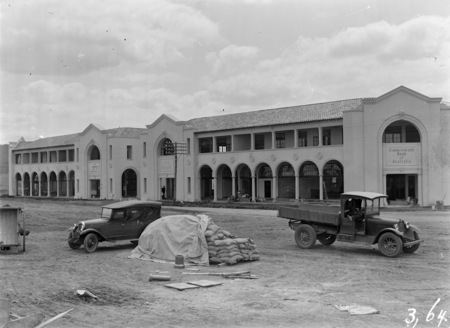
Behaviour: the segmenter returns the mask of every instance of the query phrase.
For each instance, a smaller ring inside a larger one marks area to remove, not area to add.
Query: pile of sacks
[[[227,231],[222,229],[211,221],[206,230],[205,236],[208,246],[209,260],[210,264],[217,264],[224,263],[230,265],[232,265],[242,261],[254,261],[260,259],[256,246],[250,238],[238,238]]]

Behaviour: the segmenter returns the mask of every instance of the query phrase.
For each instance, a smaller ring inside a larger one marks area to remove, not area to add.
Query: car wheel
[[[90,233],[85,237],[84,242],[84,248],[87,253],[91,253],[97,250],[98,244],[98,236],[94,233]]]
[[[409,247],[403,247],[403,251],[406,253],[413,253],[418,250],[419,246],[420,248],[420,243],[419,243]],[[419,240],[420,239],[418,234],[419,233],[415,232],[414,233],[415,240]]]
[[[395,234],[391,232],[386,232],[381,235],[378,242],[378,246],[380,251],[384,256],[391,257],[395,257],[399,255],[402,251],[403,247],[403,243],[400,237]]]
[[[300,224],[297,228],[295,232],[295,240],[297,244],[300,248],[307,249],[314,247],[316,240],[317,236],[315,231],[310,225],[304,224]]]
[[[334,235],[326,233],[322,233],[322,234],[317,235],[317,238],[322,245],[328,246],[334,243],[336,239],[336,235]]]
[[[71,249],[79,249],[81,245],[80,243],[74,243],[69,241],[73,238],[73,232],[71,232],[69,233],[68,244]]]

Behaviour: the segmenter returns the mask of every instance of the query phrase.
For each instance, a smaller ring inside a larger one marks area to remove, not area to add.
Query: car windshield
[[[365,212],[368,213],[378,213],[379,211],[379,199],[372,200],[368,199],[366,201],[366,208]]]
[[[111,217],[112,209],[108,208],[102,208],[102,213],[101,218],[104,219],[109,219]]]

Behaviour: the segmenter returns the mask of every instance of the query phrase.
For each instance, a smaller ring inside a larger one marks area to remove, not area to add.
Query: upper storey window
[[[404,120],[400,120],[390,124],[385,130],[383,136],[383,143],[420,143],[420,135],[416,127],[410,123]]]

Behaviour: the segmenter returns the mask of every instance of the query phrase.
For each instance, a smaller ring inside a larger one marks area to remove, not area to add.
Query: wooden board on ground
[[[193,285],[195,285],[201,287],[210,287],[220,285],[223,283],[221,282],[214,281],[208,280],[199,280],[195,281],[189,281],[186,283]]]
[[[163,286],[170,288],[176,289],[181,291],[187,289],[199,288],[200,286],[190,284],[186,283],[169,283],[171,284],[166,284]]]

